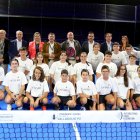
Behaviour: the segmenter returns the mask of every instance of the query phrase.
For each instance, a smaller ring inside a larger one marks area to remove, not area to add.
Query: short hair
[[[132,45],[131,44],[127,44],[126,47],[127,48],[128,47],[132,47]]]
[[[105,38],[109,33],[112,37],[112,33],[107,32],[106,34],[105,32]]]
[[[35,75],[35,71],[36,69],[40,71],[41,73],[41,75],[39,79],[40,82],[43,82],[45,78],[45,75],[43,70],[40,66],[36,66],[33,72],[33,74],[32,78],[35,82],[36,78]]]
[[[82,69],[81,74],[81,76],[83,72],[84,72],[88,73],[89,76],[89,72],[87,69]]]
[[[4,29],[0,29],[0,32],[5,34],[6,36],[6,31]]]
[[[109,67],[107,65],[103,65],[101,69],[102,72],[104,69],[108,69],[106,70],[110,71]]]
[[[132,54],[128,57],[131,58],[132,57],[137,59],[137,57],[133,54]]]
[[[68,71],[65,69],[64,68],[61,72],[61,76],[63,74],[67,74],[68,76]]]
[[[21,51],[27,51],[26,47],[22,47],[18,50]]]
[[[140,70],[140,66],[138,66],[137,70],[137,72],[139,68]]]
[[[94,32],[93,31],[89,31],[88,34],[94,34]]]
[[[96,43],[98,42],[94,43],[93,47],[95,47],[97,44],[100,48],[101,47],[100,43]]]
[[[113,46],[116,45],[120,46],[121,45],[117,42],[115,42],[114,41]]]
[[[17,29],[16,34],[20,32],[21,33],[23,34],[24,33],[20,30],[18,30]]]
[[[15,58],[13,58],[10,63],[10,66],[12,62],[15,61],[18,63],[19,66],[19,61]]]
[[[112,52],[107,50],[105,53],[105,55],[111,55],[112,57]]]
[[[49,36],[51,35],[55,36],[55,34],[51,32],[47,35]]]

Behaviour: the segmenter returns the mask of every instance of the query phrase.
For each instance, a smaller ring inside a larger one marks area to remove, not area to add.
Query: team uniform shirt
[[[101,95],[106,95],[111,93],[112,92],[117,92],[118,91],[115,80],[112,78],[110,76],[108,80],[104,80],[102,76],[101,77],[97,79],[96,85],[96,89],[100,96]]]
[[[42,96],[44,92],[49,92],[49,89],[47,81],[45,80],[42,82],[35,80],[35,81],[31,79],[28,84],[26,91],[27,92],[29,92],[30,93],[32,97],[41,97]]]
[[[116,80],[118,90],[117,95],[119,97],[123,99],[126,99],[127,97],[127,93],[129,89],[133,89],[132,81],[131,81],[129,77],[128,79],[128,86],[127,88],[124,84],[124,77],[118,76],[116,77],[115,78],[115,82]]]
[[[4,80],[4,76],[5,76],[3,67],[0,67],[0,81],[2,82]],[[3,85],[0,85],[0,89],[3,90],[4,89]]]
[[[94,71],[96,71],[96,69],[99,63],[102,62],[103,62],[104,58],[104,54],[102,52],[98,52],[98,54],[96,54],[93,52],[89,52],[87,57],[87,61],[90,63],[91,63],[93,70]]]
[[[88,63],[84,63],[78,62],[80,63],[76,63],[74,66],[74,73],[77,77],[77,81],[82,80],[81,73],[81,72],[83,69],[87,69],[89,71],[89,75],[93,75],[94,73],[92,67],[92,65],[90,63],[86,64]]]
[[[101,70],[102,66],[107,65],[109,67],[110,71],[110,76],[113,77],[116,75],[117,71],[117,65],[115,63],[111,62],[109,63],[99,63],[98,67],[97,65],[96,73],[100,73],[101,75]]]
[[[128,76],[132,79],[136,78],[137,76],[138,78],[138,74],[137,71],[138,65],[126,65],[127,71]]]
[[[49,76],[49,66],[47,64],[43,63],[41,64],[37,64],[37,66],[41,67],[43,69],[45,76]],[[33,65],[31,68],[30,73],[31,78],[32,77],[34,69],[35,69],[36,65]]]
[[[71,76],[75,73],[74,72],[72,65],[68,65],[68,63],[67,62],[63,63],[59,62],[61,61],[58,61],[54,62],[51,66],[51,67],[49,71],[50,74],[54,75],[54,81],[56,82],[60,80],[61,80],[61,71],[64,69],[68,70],[69,75]]]
[[[124,54],[127,61],[127,64],[131,63],[129,61],[129,57],[132,53],[134,55],[138,58],[140,58],[140,51],[137,51],[133,49],[129,55],[126,51],[122,51],[123,55]]]
[[[4,80],[4,76],[5,76],[3,67],[0,67],[0,81],[3,81]]]
[[[75,90],[73,84],[69,81],[65,82],[59,81],[55,84],[54,91],[55,94],[56,92],[57,96],[62,96],[64,97],[69,96],[74,96],[75,94]]]
[[[30,70],[33,65],[33,61],[31,59],[27,58],[26,59],[25,61],[21,60],[21,57],[17,57],[16,59],[18,60],[19,64],[18,70],[24,73],[25,69],[26,70],[30,72]],[[30,74],[29,72],[26,76],[26,77],[29,82],[30,78]]]
[[[122,52],[118,52],[116,55],[113,51],[112,53],[112,62],[116,64],[117,66],[118,67],[122,65],[126,65],[127,63],[127,61],[124,54]]]
[[[81,93],[92,96],[92,95],[96,95],[97,93],[96,88],[93,82],[89,80],[86,82],[84,82],[81,80],[77,82],[77,95]]]
[[[135,77],[137,78],[133,79],[133,89],[135,90],[134,94],[140,94],[140,78],[139,77]]]
[[[10,91],[13,92],[14,95],[20,94],[19,93],[21,86],[27,84],[27,80],[25,74],[23,72],[19,71],[15,73],[14,73],[11,71],[7,73],[4,80],[3,84],[4,86],[8,86]]]

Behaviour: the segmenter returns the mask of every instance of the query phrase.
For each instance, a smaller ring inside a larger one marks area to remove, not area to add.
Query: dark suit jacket
[[[10,59],[13,59],[16,55],[17,57],[19,53],[17,49],[17,40],[15,39],[16,40],[12,40],[10,43],[9,51],[9,55]],[[27,49],[28,45],[27,41],[23,40],[22,41],[22,47],[26,47]]]
[[[80,56],[81,50],[81,46],[78,40],[74,40],[74,44],[76,52],[76,56]],[[62,50],[65,51],[66,51],[69,46],[69,42],[67,41],[68,40],[64,41],[61,45]]]
[[[42,53],[44,58],[44,62],[47,64],[48,64],[49,56],[49,49],[50,43],[49,42],[45,42],[43,46]],[[59,59],[61,52],[61,47],[59,43],[58,42],[54,42],[54,50],[55,60],[54,58],[55,61],[59,60]]]
[[[104,54],[105,54],[105,53],[108,49],[107,43],[105,42],[104,41],[101,45],[100,51]],[[113,43],[111,41],[111,47],[113,47]]]
[[[3,64],[9,64],[9,54],[8,54],[10,43],[9,39],[5,38],[4,43],[4,49],[3,60],[4,58]]]
[[[82,50],[81,48],[82,52],[86,52],[88,55],[89,51],[89,45],[88,41],[84,41],[82,45]],[[98,43],[94,41],[94,45],[96,43]]]

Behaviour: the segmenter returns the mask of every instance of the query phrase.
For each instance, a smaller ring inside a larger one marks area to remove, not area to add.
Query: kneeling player
[[[52,99],[52,103],[56,105],[57,106],[61,104],[65,106],[66,105],[70,108],[74,108],[76,106],[75,97],[75,90],[73,84],[69,81],[68,80],[68,71],[64,69],[64,70],[61,71],[61,80],[56,83],[54,89],[54,97]]]
[[[95,86],[93,82],[89,80],[89,71],[87,69],[83,69],[81,72],[81,74],[82,80],[78,81],[77,84],[77,93],[78,97],[77,99],[77,103],[81,105],[81,110],[96,110],[96,100],[97,102],[96,98],[97,92]]]
[[[108,106],[105,105],[111,105],[111,109],[113,110],[116,109],[116,99],[117,87],[114,79],[110,77],[109,76],[110,71],[108,66],[107,65],[103,65],[101,69],[102,75],[98,80],[97,78],[96,87],[97,91],[99,95],[98,97],[99,107],[98,105],[100,111],[101,110],[106,110],[104,109]]]

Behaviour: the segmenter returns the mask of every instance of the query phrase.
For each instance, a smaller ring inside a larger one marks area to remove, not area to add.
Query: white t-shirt
[[[138,78],[138,74],[137,71],[138,65],[132,65],[128,64],[130,65],[126,65],[127,71],[128,76],[132,79],[136,78],[137,76]]]
[[[96,95],[97,93],[96,88],[93,82],[89,80],[86,82],[84,82],[81,80],[77,82],[77,95],[79,95],[81,93],[92,96],[92,95]]]
[[[128,64],[130,63],[129,58],[130,55],[132,54],[136,56],[138,58],[140,58],[140,51],[137,51],[133,49],[129,55],[126,51],[122,51],[123,55],[124,54],[127,61],[127,65]]]
[[[129,89],[133,89],[132,81],[131,81],[129,77],[128,79],[128,86],[127,88],[124,84],[124,77],[118,76],[116,77],[115,78],[115,82],[116,80],[118,90],[117,95],[119,97],[123,99],[126,99],[127,97],[127,93]]]
[[[14,73],[11,71],[7,73],[4,80],[3,84],[4,86],[8,86],[10,91],[13,92],[14,95],[20,94],[19,93],[21,86],[27,84],[27,81],[24,73],[20,71],[19,71],[15,73]]]
[[[104,80],[102,76],[101,77],[97,79],[96,86],[97,91],[99,94],[100,95],[106,95],[111,93],[112,92],[117,92],[118,91],[117,88],[116,83],[114,79],[110,77],[109,78],[108,80]]]
[[[43,82],[37,81],[35,81],[31,79],[28,84],[26,91],[27,92],[29,92],[30,93],[32,97],[41,97],[44,93],[45,92],[49,92],[49,89],[47,81],[45,79]]]
[[[60,80],[61,80],[61,71],[64,69],[68,70],[69,75],[72,75],[70,76],[74,75],[74,71],[72,66],[70,64],[69,66],[67,62],[63,63],[59,62],[61,61],[57,61],[53,63],[50,68],[49,73],[53,75],[54,75],[54,81],[56,82]]]
[[[93,70],[96,71],[96,69],[99,63],[102,62],[103,62],[104,58],[104,54],[102,52],[98,52],[98,54],[96,54],[93,52],[89,52],[87,57],[87,61],[90,63],[91,63]]]
[[[74,96],[75,94],[75,90],[73,84],[69,81],[68,81],[64,83],[62,81],[58,81],[55,85],[54,89],[54,93],[56,93],[58,97],[59,96]]]
[[[109,63],[99,63],[98,67],[97,65],[96,73],[102,74],[101,73],[101,69],[103,65],[107,65],[109,67],[110,71],[110,76],[113,77],[116,75],[117,71],[117,65],[115,63],[111,62]]]
[[[3,81],[4,80],[4,76],[5,76],[3,67],[0,67],[0,81]]]
[[[134,94],[140,94],[140,78],[139,77],[135,77],[137,78],[133,79],[133,89],[135,90]]]
[[[113,51],[112,53],[112,62],[116,64],[117,66],[118,67],[122,65],[126,65],[127,63],[127,61],[124,54],[122,52],[118,52],[116,55]]]
[[[88,63],[84,63],[78,62],[80,63],[76,63],[74,66],[74,73],[77,77],[77,81],[82,80],[81,76],[81,72],[83,69],[87,69],[89,71],[89,75],[93,75],[94,73],[92,67],[92,65],[90,63],[86,64]]]
[[[47,64],[43,63],[40,65],[41,64],[37,64],[37,66],[39,66],[43,69],[45,76],[49,76],[49,68]],[[32,77],[34,69],[35,69],[36,65],[34,65],[33,65],[30,70],[30,76]]]
[[[21,57],[17,57],[16,59],[18,60],[19,64],[18,70],[24,73],[25,70],[30,71],[30,70],[33,65],[33,61],[31,59],[27,58],[26,59],[25,61],[21,60]],[[30,73],[27,74],[29,75],[26,75],[27,80],[31,79],[30,78]]]

